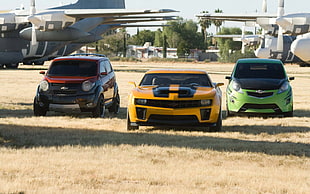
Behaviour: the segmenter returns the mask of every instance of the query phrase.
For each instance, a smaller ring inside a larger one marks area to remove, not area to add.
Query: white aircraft
[[[42,64],[46,60],[59,56],[69,54],[86,44],[100,40],[103,33],[111,29],[125,27],[133,23],[146,22],[161,21],[174,19],[175,16],[167,16],[163,14],[177,11],[171,9],[149,10],[131,10],[125,9],[125,0],[79,0],[73,4],[53,8],[41,11],[36,11],[35,4],[35,0],[31,0],[31,4],[30,11],[21,9],[3,13],[0,13],[0,66],[4,65],[9,68],[16,68],[21,61],[25,64]]]
[[[263,33],[261,37],[261,44],[259,48],[255,51],[256,56],[260,58],[275,58],[280,59],[284,62],[289,62],[310,63],[310,13],[302,13],[284,14],[284,0],[278,0],[278,7],[277,14],[267,14],[267,0],[263,0],[263,13],[259,14],[246,15],[242,14],[225,14],[221,13],[209,14],[200,14],[196,16],[198,17],[213,20],[235,21],[244,22],[246,26],[253,25],[253,23],[257,24],[263,29]]]

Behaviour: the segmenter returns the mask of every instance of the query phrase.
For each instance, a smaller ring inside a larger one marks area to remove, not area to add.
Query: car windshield
[[[139,86],[154,85],[169,86],[170,84],[174,84],[182,86],[200,86],[211,87],[212,85],[208,75],[204,74],[197,74],[177,73],[154,73],[150,74],[146,74],[143,78]]]
[[[250,63],[252,64],[246,63],[238,63],[235,70],[234,76],[235,78],[244,79],[251,78],[280,79],[285,79],[285,74],[283,66],[281,63]]]
[[[53,62],[49,70],[48,71],[48,75],[53,76],[77,76],[86,77],[95,76],[97,73],[97,66],[96,62],[92,61],[74,60],[63,60],[61,61],[57,61]]]

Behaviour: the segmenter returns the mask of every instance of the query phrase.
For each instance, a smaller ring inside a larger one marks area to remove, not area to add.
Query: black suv
[[[94,117],[104,117],[106,108],[113,113],[119,113],[120,99],[115,74],[108,58],[103,55],[87,55],[75,55],[57,58],[53,60],[47,72],[42,71],[39,73],[45,75],[38,87],[36,95],[34,99],[33,107],[35,116],[46,116],[47,111],[70,112],[91,112]]]

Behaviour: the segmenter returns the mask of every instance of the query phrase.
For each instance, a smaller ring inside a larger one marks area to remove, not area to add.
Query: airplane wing
[[[218,13],[210,14],[206,13],[208,14],[200,14],[196,15],[196,17],[213,20],[218,20],[233,21],[242,22],[251,21],[255,22],[260,18],[275,18],[278,16],[274,14],[226,14]]]
[[[152,18],[144,17],[124,17],[116,18],[112,20],[108,20],[103,22],[102,24],[120,24],[133,23],[150,22],[168,21],[169,20],[177,20],[174,17],[166,16],[167,17],[163,16],[161,17],[159,16],[155,17],[150,17]],[[156,26],[158,26],[157,24]]]
[[[162,14],[165,13],[178,12],[178,11],[171,9],[148,10],[136,10],[116,9],[95,9],[91,10],[79,9],[72,9],[70,10],[64,10],[64,14],[70,17],[79,18],[99,17],[105,17],[118,16],[131,15],[150,14],[154,14],[158,13]]]
[[[35,14],[28,17],[29,22],[30,22],[38,29],[43,31],[50,30],[60,30],[78,22],[78,21],[89,18],[100,18],[104,21],[112,21],[118,18],[122,17],[127,16],[127,17],[132,16],[138,17],[138,15],[145,15],[145,18],[151,18],[147,15],[156,14],[162,14],[174,12],[178,12],[171,9],[147,10],[138,10],[116,9],[87,9],[89,10],[83,9],[67,9],[65,10],[49,10],[40,12]],[[159,17],[163,18],[162,16]]]

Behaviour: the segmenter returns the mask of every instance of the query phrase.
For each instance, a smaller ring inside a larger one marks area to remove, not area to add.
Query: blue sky
[[[175,14],[187,19],[192,19],[197,22],[195,15],[201,12],[206,10],[213,14],[215,9],[221,9],[225,13],[242,13],[242,14],[259,12],[260,14],[262,7],[262,0],[126,0],[126,7],[129,9],[159,9],[164,8],[175,9],[181,12]],[[285,13],[302,12],[310,12],[310,0],[285,0]],[[76,2],[78,0],[36,0],[37,9],[43,9],[54,6],[57,6],[61,3],[65,4],[72,3]],[[14,9],[22,4],[27,8],[30,4],[30,0],[10,0],[0,6],[0,10],[7,10]],[[277,9],[278,0],[267,0],[268,8],[268,13],[276,13]],[[239,26],[239,24],[229,22],[224,24],[230,27],[235,26]]]
[[[152,0],[126,0],[126,5],[128,9],[151,9],[168,8],[175,9],[180,11],[179,15],[187,19],[195,19],[195,15],[205,10],[212,12],[216,9],[219,8],[226,13],[252,13],[256,11],[261,12],[262,0]],[[285,5],[286,13],[297,12],[310,12],[310,0],[286,0]],[[41,9],[59,5],[61,2],[65,4],[69,3],[73,3],[78,0],[36,0],[37,7]],[[29,6],[30,0],[9,0],[2,4],[1,5],[0,9],[3,10],[13,9],[20,6],[22,3],[25,7]],[[268,8],[268,12],[276,12],[278,0],[267,0]]]

